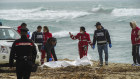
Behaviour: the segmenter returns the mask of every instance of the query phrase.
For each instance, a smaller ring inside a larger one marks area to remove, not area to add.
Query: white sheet
[[[92,67],[93,62],[91,62],[89,57],[85,56],[84,57],[80,59],[76,59],[75,61],[54,61],[50,62],[46,62],[40,67],[44,67],[47,66],[45,67],[56,68],[62,67],[73,66],[82,66],[91,65]]]

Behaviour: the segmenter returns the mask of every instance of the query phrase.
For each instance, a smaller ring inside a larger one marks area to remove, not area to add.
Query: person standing
[[[47,55],[47,62],[52,61],[52,60],[57,61],[57,57],[55,53],[54,47],[55,47],[57,42],[56,38],[52,37],[48,39],[46,44],[45,47],[45,51]],[[52,58],[52,56],[53,56],[53,57]]]
[[[79,49],[79,51],[80,59],[84,57],[85,56],[87,56],[88,48],[88,44],[92,45],[90,38],[90,36],[87,32],[86,34],[85,27],[81,26],[83,27],[80,27],[80,33],[79,33],[75,36],[70,33],[72,32],[69,32],[71,39],[75,40],[78,39],[79,41],[78,45]]]
[[[17,27],[17,31],[20,35],[21,33],[20,29],[22,28],[26,28],[27,26],[27,24],[26,23],[22,23],[21,25]],[[30,32],[27,32],[27,38],[30,38]]]
[[[42,52],[41,60],[41,64],[45,63],[44,62],[45,56],[46,51],[45,53],[45,46],[47,42],[48,39],[52,37],[52,33],[50,33],[48,28],[49,27],[45,26],[43,28],[43,44],[41,52]]]
[[[100,62],[100,66],[103,66],[103,56],[102,58],[103,51],[104,49],[105,57],[105,64],[108,65],[108,46],[107,46],[109,42],[109,45],[110,49],[112,46],[110,37],[109,33],[107,29],[104,29],[104,28],[101,24],[100,22],[97,22],[95,26],[96,26],[97,30],[95,30],[93,38],[93,49],[95,49],[95,45],[97,40],[97,44],[99,56]]]
[[[136,66],[140,64],[140,62],[139,57],[140,59],[139,55],[139,51],[140,37],[140,29],[138,26],[137,28],[136,22],[132,21],[131,23],[130,21],[130,25],[132,29],[131,33],[131,37],[132,49],[133,62],[132,66]]]
[[[43,27],[39,26],[37,27],[37,31],[33,32],[31,39],[35,42],[33,43],[36,43],[38,46],[40,52],[41,50],[41,48],[43,44],[43,33],[41,32],[42,28]]]
[[[11,49],[9,61],[10,69],[12,69],[14,61],[15,58],[16,62],[16,71],[17,79],[29,79],[30,77],[31,72],[32,68],[32,67],[35,63],[37,53],[36,48],[32,40],[28,39],[27,37],[27,33],[28,29],[26,28],[22,28],[20,29],[21,33],[21,38],[15,41],[13,44]]]

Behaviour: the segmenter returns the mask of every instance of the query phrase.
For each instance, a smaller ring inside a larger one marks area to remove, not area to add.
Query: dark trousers
[[[26,62],[22,61],[18,61],[16,64],[16,71],[17,79],[30,79],[31,69],[32,68],[30,64]]]
[[[51,54],[53,57],[55,62],[56,60],[57,62],[57,56],[56,56],[54,48],[52,48],[51,50]],[[46,52],[47,54],[47,62],[49,62],[48,52]]]
[[[140,48],[139,47],[140,45],[132,45],[132,51],[133,61],[136,65],[136,63],[140,64],[140,53],[139,55]]]

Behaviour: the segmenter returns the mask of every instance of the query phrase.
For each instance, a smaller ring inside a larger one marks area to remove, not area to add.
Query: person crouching
[[[56,56],[54,47],[55,47],[57,42],[56,38],[52,37],[51,38],[50,37],[45,45],[45,51],[47,55],[47,62],[52,61],[57,61],[57,56]]]

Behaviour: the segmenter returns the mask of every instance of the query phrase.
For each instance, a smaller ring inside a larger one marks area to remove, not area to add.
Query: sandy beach
[[[44,67],[43,70],[40,68],[38,68],[37,72],[32,73],[31,75],[31,79],[140,79],[140,67],[136,67],[136,66],[134,67],[130,65],[132,64],[125,64],[113,63],[109,63],[109,65],[107,66],[104,65],[103,67],[99,67],[98,63],[97,61],[93,61],[93,66],[82,66],[74,67],[72,66],[64,68],[54,68],[54,69],[52,68]],[[1,66],[0,71],[0,79],[16,79],[16,76],[15,71],[9,71],[8,68],[2,68]]]

